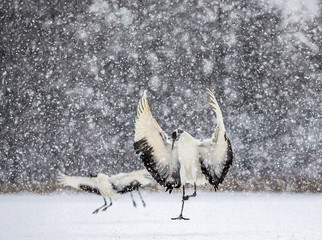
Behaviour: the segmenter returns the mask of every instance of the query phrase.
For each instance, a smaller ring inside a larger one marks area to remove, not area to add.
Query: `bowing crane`
[[[132,191],[136,190],[139,195],[143,205],[145,207],[146,205],[140,193],[139,188],[147,186],[153,183],[154,181],[153,179],[146,169],[142,169],[144,170],[140,170],[128,173],[120,173],[115,175],[109,176],[100,172],[97,176],[84,177],[74,176],[67,176],[61,173],[58,174],[57,179],[59,184],[64,186],[68,186],[73,188],[87,192],[94,193],[102,196],[104,201],[104,205],[94,211],[93,214],[98,213],[101,208],[103,212],[112,205],[112,201],[117,200],[120,195],[125,193],[130,192],[132,200],[134,207],[136,207],[136,203],[133,198]],[[109,206],[107,203],[106,198],[109,198]]]

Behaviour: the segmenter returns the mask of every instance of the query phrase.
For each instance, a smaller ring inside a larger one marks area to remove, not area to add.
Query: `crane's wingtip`
[[[209,87],[210,88],[206,88],[207,92],[210,94],[214,94],[214,89]]]
[[[64,175],[60,169],[56,170],[56,176],[63,176]]]
[[[66,175],[64,174],[60,171],[59,171],[56,176],[56,180],[58,184],[63,186],[65,185]]]

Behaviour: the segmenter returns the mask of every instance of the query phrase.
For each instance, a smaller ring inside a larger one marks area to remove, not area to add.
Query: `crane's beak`
[[[172,138],[172,149],[173,151],[175,140],[176,142],[176,138]]]

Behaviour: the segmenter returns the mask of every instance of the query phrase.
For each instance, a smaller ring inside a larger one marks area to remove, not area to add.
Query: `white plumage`
[[[184,201],[196,195],[196,185],[202,184],[208,181],[217,190],[218,186],[223,180],[232,162],[233,156],[230,140],[227,138],[221,110],[215,97],[212,90],[207,89],[210,99],[209,103],[212,107],[216,114],[217,120],[217,125],[211,138],[206,140],[201,141],[194,138],[187,132],[176,129],[172,134],[172,143],[152,115],[145,91],[139,102],[135,130],[134,147],[137,154],[141,154],[140,156],[145,166],[157,182],[165,187],[167,191],[171,192],[173,188],[179,188],[182,184],[183,188],[183,197],[181,213],[177,219],[187,219],[182,217]],[[194,185],[194,194],[185,197],[185,183],[190,183]]]
[[[58,173],[57,180],[60,185],[67,186],[80,190],[92,193],[95,193],[102,196],[104,200],[104,205],[93,212],[95,214],[100,210],[105,211],[108,207],[112,206],[112,201],[115,201],[120,195],[125,193],[130,192],[132,200],[134,206],[137,206],[133,198],[132,191],[137,190],[142,202],[143,206],[145,207],[145,203],[139,191],[139,188],[147,186],[153,183],[154,181],[153,179],[146,169],[141,170],[128,173],[120,173],[115,175],[109,176],[100,172],[97,176],[88,177],[70,176],[65,175],[61,173]],[[108,206],[105,198],[109,198],[110,203]]]

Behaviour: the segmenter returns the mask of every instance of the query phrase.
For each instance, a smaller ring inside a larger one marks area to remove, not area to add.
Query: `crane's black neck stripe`
[[[97,176],[97,174],[93,174],[91,173],[89,174],[90,178],[96,178]]]

